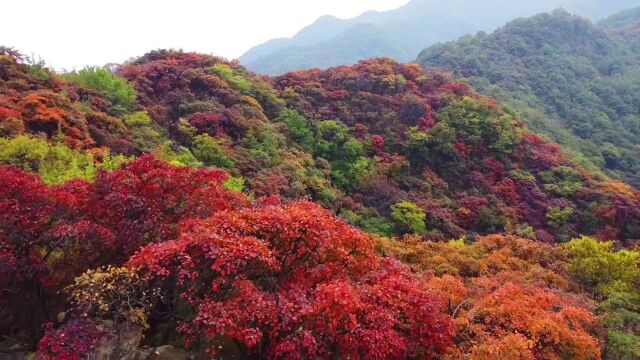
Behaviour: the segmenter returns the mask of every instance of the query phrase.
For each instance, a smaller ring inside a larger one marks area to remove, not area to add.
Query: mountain
[[[75,358],[111,352],[110,358],[169,351],[201,358],[330,358],[496,358],[633,358],[637,352],[637,278],[640,271],[640,253],[631,249],[640,237],[640,193],[632,187],[579,166],[573,157],[529,129],[516,113],[441,72],[380,57],[326,70],[298,71],[275,77],[259,77],[237,63],[211,56],[170,50],[155,50],[113,69],[91,68],[60,75],[10,49],[0,48],[0,305],[0,353],[35,350],[41,359]]]
[[[622,37],[624,41],[628,41],[634,48],[636,52],[640,51],[640,20],[640,7],[624,11],[603,20],[598,23],[600,27],[605,29],[610,33],[618,37]]]
[[[516,109],[534,131],[543,133],[572,151],[584,156],[583,165],[597,167],[616,177],[624,178],[636,185],[639,185],[638,141],[640,133],[640,77],[640,53],[634,43],[638,37],[627,29],[636,29],[640,21],[637,10],[619,15],[595,25],[583,18],[559,10],[552,13],[513,21],[491,34],[481,33],[475,36],[467,36],[455,41],[434,46],[421,52],[417,61],[424,66],[453,72],[457,77],[463,78],[476,89],[501,101]]]
[[[288,71],[313,68],[326,68],[338,65],[354,64],[359,60],[381,56],[390,57],[402,62],[411,61],[418,52],[426,47],[436,43],[455,39],[465,34],[480,31],[493,31],[499,26],[515,18],[552,10],[561,6],[571,11],[594,19],[598,19],[636,5],[638,1],[626,0],[612,2],[601,0],[580,1],[576,0],[548,0],[534,1],[518,0],[514,1],[500,0],[476,1],[456,0],[452,1],[438,0],[413,0],[398,9],[384,12],[368,12],[351,19],[340,19],[329,16],[322,17],[312,24],[304,28],[291,38],[274,39],[250,49],[240,57],[240,61],[251,70],[263,74],[281,74]]]
[[[58,76],[34,65],[23,64],[6,54],[0,112],[5,136],[38,135],[67,145],[79,154],[89,150],[97,159],[148,154],[180,165],[223,167],[255,196],[278,195],[291,199],[308,196],[364,230],[384,235],[418,233],[428,238],[442,239],[528,229],[543,241],[561,241],[583,234],[626,240],[639,238],[640,207],[634,190],[581,167],[575,161],[531,131],[508,109],[437,72],[425,72],[416,65],[402,65],[389,59],[366,60],[351,67],[296,72],[269,79],[258,78],[239,65],[205,55],[162,50],[152,52],[119,67],[118,77],[98,68]],[[88,179],[101,167],[69,170],[69,176],[51,170],[46,164],[63,162],[44,155],[25,163],[30,146],[25,138],[7,143],[0,162],[16,164],[58,182],[81,172]],[[125,107],[115,105],[123,87],[136,98]],[[406,224],[402,212],[410,211],[420,216],[416,223]],[[123,82],[120,87],[106,86],[118,81]]]

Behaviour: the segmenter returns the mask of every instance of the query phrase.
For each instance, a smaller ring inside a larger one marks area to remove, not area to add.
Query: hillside
[[[598,22],[598,26],[604,29],[612,35],[623,39],[623,41],[629,42],[633,48],[635,52],[640,51],[640,7],[624,11]]]
[[[291,38],[274,39],[250,49],[240,57],[240,62],[253,71],[264,74],[279,74],[295,70],[317,68],[325,69],[332,66],[354,64],[360,60],[376,57],[390,57],[402,62],[411,61],[420,50],[435,43],[453,40],[465,34],[480,31],[492,31],[512,19],[552,10],[561,7],[593,19],[598,19],[637,5],[634,0],[610,1],[545,0],[539,1],[519,0],[515,1],[495,0],[468,3],[462,0],[413,0],[399,9],[383,12],[368,12],[351,19],[340,19],[329,16],[322,17],[312,24],[304,28]]]
[[[631,358],[640,352],[637,346],[637,283],[640,255],[632,248],[640,236],[640,193],[621,181],[611,181],[576,164],[573,159],[526,127],[525,123],[498,103],[441,73],[387,59],[370,59],[349,67],[294,72],[271,78],[257,76],[238,64],[207,55],[167,50],[153,51],[111,70],[92,68],[60,75],[4,47],[0,56],[0,252],[0,334],[0,352],[36,350],[41,359],[59,359],[110,351],[114,359],[130,353],[142,358],[168,348],[202,358],[325,358],[339,355],[354,358],[479,358],[507,357]]]
[[[245,184],[247,191],[259,196],[276,194],[292,199],[308,196],[366,230],[384,235],[418,233],[433,239],[455,238],[473,233],[526,232],[545,241],[565,240],[583,233],[624,240],[639,238],[637,223],[640,217],[636,192],[577,166],[555,146],[544,141],[492,100],[473,93],[466,85],[458,84],[439,73],[426,73],[414,65],[403,65],[384,59],[365,61],[351,67],[293,73],[271,79],[260,79],[237,65],[209,56],[158,50],[120,67],[118,73],[130,82],[137,94],[137,101],[119,117],[112,117],[78,98],[75,102],[63,96],[58,103],[38,102],[39,121],[52,125],[45,127],[28,123],[33,106],[21,99],[43,96],[43,89],[6,90],[4,113],[20,115],[6,118],[2,123],[17,124],[14,133],[43,134],[52,139],[60,138],[71,147],[127,155],[149,154],[180,165],[222,167]],[[58,106],[79,109],[75,126]],[[420,216],[416,224],[407,224],[402,214],[408,210]],[[57,84],[47,92],[78,89],[78,85]],[[107,130],[95,130],[86,116],[106,119],[96,123]],[[66,134],[86,134],[83,144]],[[13,76],[30,76],[31,66]],[[21,156],[7,152],[5,163]],[[14,87],[12,79],[4,87]],[[21,68],[16,62],[10,68]]]
[[[517,111],[532,129],[563,145],[572,152],[584,155],[583,164],[603,169],[611,176],[625,179],[637,186],[639,182],[638,146],[640,117],[640,53],[634,45],[633,24],[640,24],[640,17],[633,11],[605,20],[598,27],[585,19],[560,11],[514,21],[491,34],[481,33],[475,36],[467,36],[453,42],[434,46],[421,52],[417,61],[424,66],[453,72],[456,77],[464,79],[480,92],[498,99]]]

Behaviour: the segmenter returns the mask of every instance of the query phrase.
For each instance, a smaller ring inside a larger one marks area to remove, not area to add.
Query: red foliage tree
[[[30,323],[20,325],[24,328],[38,328],[41,321],[54,317],[62,299],[59,291],[75,277],[87,269],[109,264],[120,264],[142,245],[172,239],[177,236],[177,224],[185,218],[207,217],[216,211],[235,208],[246,204],[244,197],[226,190],[222,185],[228,176],[223,170],[209,169],[198,170],[187,167],[176,167],[146,156],[128,164],[118,171],[100,173],[94,183],[83,181],[73,181],[61,186],[47,186],[38,178],[12,167],[0,166],[0,226],[0,273],[8,275],[0,281],[3,285],[2,298],[9,308],[22,308],[26,297],[30,303],[32,318],[15,320]]]
[[[149,279],[175,291],[190,306],[191,314],[177,329],[186,335],[187,343],[205,348],[210,355],[224,353],[231,344],[239,345],[246,354],[262,354],[271,358],[324,358],[337,355],[361,358],[404,358],[412,356],[430,358],[446,350],[452,340],[452,321],[443,313],[442,302],[410,273],[407,268],[394,261],[376,259],[368,236],[339,220],[317,205],[305,201],[283,206],[268,206],[237,211],[223,211],[204,221],[189,221],[182,225],[180,239],[146,246],[128,262],[128,266],[137,269]]]
[[[154,159],[150,156],[144,156],[134,162],[125,165],[118,171],[98,175],[93,185],[93,191],[83,212],[99,219],[100,223],[114,231],[124,259],[142,244],[161,241],[175,238],[177,234],[176,226],[181,219],[188,217],[208,217],[215,211],[229,209],[240,206],[246,203],[243,195],[233,193],[223,188],[222,184],[229,178],[225,171],[217,169],[195,169],[188,167],[178,167]]]
[[[474,359],[512,358],[517,359],[557,359],[562,357],[577,359],[600,359],[599,341],[590,335],[596,324],[594,316],[587,310],[578,306],[570,299],[564,298],[560,295],[544,289],[510,284],[499,286],[495,280],[486,280],[478,279],[478,292],[490,290],[473,302],[471,309],[460,315],[469,322],[464,324],[465,330],[458,336],[469,337],[461,346]]]

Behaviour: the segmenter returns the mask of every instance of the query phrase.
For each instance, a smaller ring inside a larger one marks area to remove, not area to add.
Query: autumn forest
[[[561,11],[514,23],[491,35],[481,34],[424,50],[415,63],[401,63],[384,56],[326,69],[297,70],[273,77],[254,73],[236,61],[180,50],[154,50],[121,64],[62,72],[6,46],[0,50],[0,359],[297,359],[640,359],[640,195],[637,175],[640,41],[621,44],[620,36],[638,37],[640,11],[613,18],[599,28]],[[538,36],[530,44],[523,27],[545,31],[549,25],[560,38],[542,49],[549,64],[539,61]],[[614,50],[606,54],[590,45],[558,50],[565,39],[589,38]],[[572,69],[575,64],[590,74],[589,81],[577,70],[556,83],[547,69]],[[569,57],[565,51],[595,52],[598,63],[589,68],[583,58]],[[601,74],[606,56],[618,67]]]

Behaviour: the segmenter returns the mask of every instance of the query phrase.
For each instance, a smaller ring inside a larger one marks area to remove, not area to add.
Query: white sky
[[[176,1],[150,0],[0,0],[0,9],[3,14],[0,24],[0,45],[15,47],[26,55],[37,54],[50,66],[59,69],[81,68],[87,65],[103,65],[107,63],[119,63],[131,57],[142,55],[149,50],[161,48],[181,48],[187,51],[211,53],[229,58],[236,58],[251,47],[275,37],[291,36],[320,16],[328,14],[343,18],[354,17],[367,10],[389,10],[404,5],[409,0],[182,0]]]

